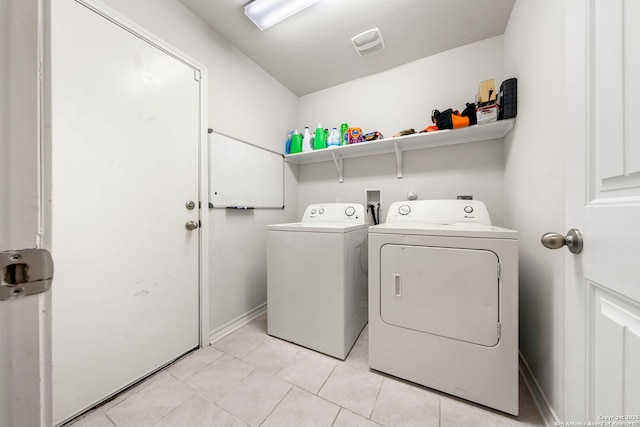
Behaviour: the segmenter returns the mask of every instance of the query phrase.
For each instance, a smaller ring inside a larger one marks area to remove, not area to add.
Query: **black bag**
[[[450,108],[442,112],[438,110],[433,110],[431,118],[433,123],[435,123],[439,130],[448,129],[453,129],[453,123],[452,118],[453,110]]]
[[[458,111],[454,111],[450,108],[442,112],[435,110],[432,111],[432,122],[435,123],[439,130],[447,129],[451,129],[469,126],[477,124],[477,116],[475,103],[467,103],[465,109],[461,115]],[[468,118],[468,122],[462,119],[462,117]]]

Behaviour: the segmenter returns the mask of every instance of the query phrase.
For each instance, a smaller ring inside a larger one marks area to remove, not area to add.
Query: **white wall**
[[[562,418],[564,412],[563,395],[564,373],[563,367],[564,337],[563,331],[564,253],[547,249],[540,244],[541,235],[549,231],[564,232],[565,198],[565,116],[561,109],[565,105],[564,60],[564,3],[553,0],[517,0],[504,35],[505,55],[505,74],[518,77],[518,115],[516,128],[505,140],[505,224],[519,231],[520,251],[520,346],[521,352],[552,410]]]
[[[204,65],[208,68],[208,110],[209,122],[204,125],[220,132],[282,152],[287,132],[295,126],[297,115],[297,97],[220,36],[180,3],[175,0],[105,0],[107,4],[138,24]],[[266,224],[293,221],[297,215],[297,195],[295,189],[295,167],[286,166],[285,210],[232,212],[221,210],[210,210],[210,291],[210,328],[214,333],[228,323],[265,303],[266,299]]]
[[[298,129],[315,128],[320,121],[324,127],[338,127],[345,121],[351,126],[361,127],[364,133],[379,130],[386,138],[405,128],[423,129],[430,124],[431,110],[451,108],[463,110],[466,102],[473,102],[480,81],[493,78],[498,86],[503,79],[503,37],[499,36],[438,54],[373,75],[301,97],[299,103]],[[503,154],[502,141],[487,141],[455,146],[411,151],[404,155],[404,177],[397,180],[394,154],[344,160],[344,183],[338,183],[337,174],[333,161],[300,166],[298,173],[298,214],[310,203],[333,202],[338,199],[347,202],[365,203],[365,189],[377,188],[382,190],[382,218],[386,217],[386,210],[391,202],[405,199],[409,189],[418,192],[420,199],[454,198],[458,195],[471,194],[488,205],[493,223],[500,225],[503,221]]]

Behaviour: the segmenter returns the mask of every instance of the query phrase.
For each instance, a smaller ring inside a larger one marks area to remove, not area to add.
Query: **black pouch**
[[[453,129],[453,122],[452,118],[453,110],[450,108],[442,112],[438,110],[433,110],[431,116],[432,122],[436,124],[439,130],[448,129]]]

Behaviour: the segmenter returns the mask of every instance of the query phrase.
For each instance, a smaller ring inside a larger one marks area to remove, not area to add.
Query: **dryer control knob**
[[[403,216],[408,215],[411,211],[411,207],[408,205],[401,205],[398,209],[398,213]]]
[[[354,207],[350,206],[348,206],[345,210],[345,212],[346,216],[350,217],[354,215],[356,211]]]
[[[467,213],[472,213],[474,210],[472,206],[467,206],[464,208],[464,212]]]
[[[318,214],[322,214],[326,211],[322,208],[320,208],[318,212],[320,213]]]
[[[315,214],[316,213],[316,209],[312,209],[311,212],[311,214]]]

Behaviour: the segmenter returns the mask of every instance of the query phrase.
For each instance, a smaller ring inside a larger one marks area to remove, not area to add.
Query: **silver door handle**
[[[197,222],[193,221],[188,221],[187,223],[186,221],[185,228],[188,230],[194,230],[198,228],[199,226]]]
[[[541,241],[544,246],[551,249],[558,249],[564,246],[566,246],[571,253],[578,254],[583,250],[583,238],[581,232],[577,229],[570,229],[566,236],[553,232],[546,233],[541,237]]]

